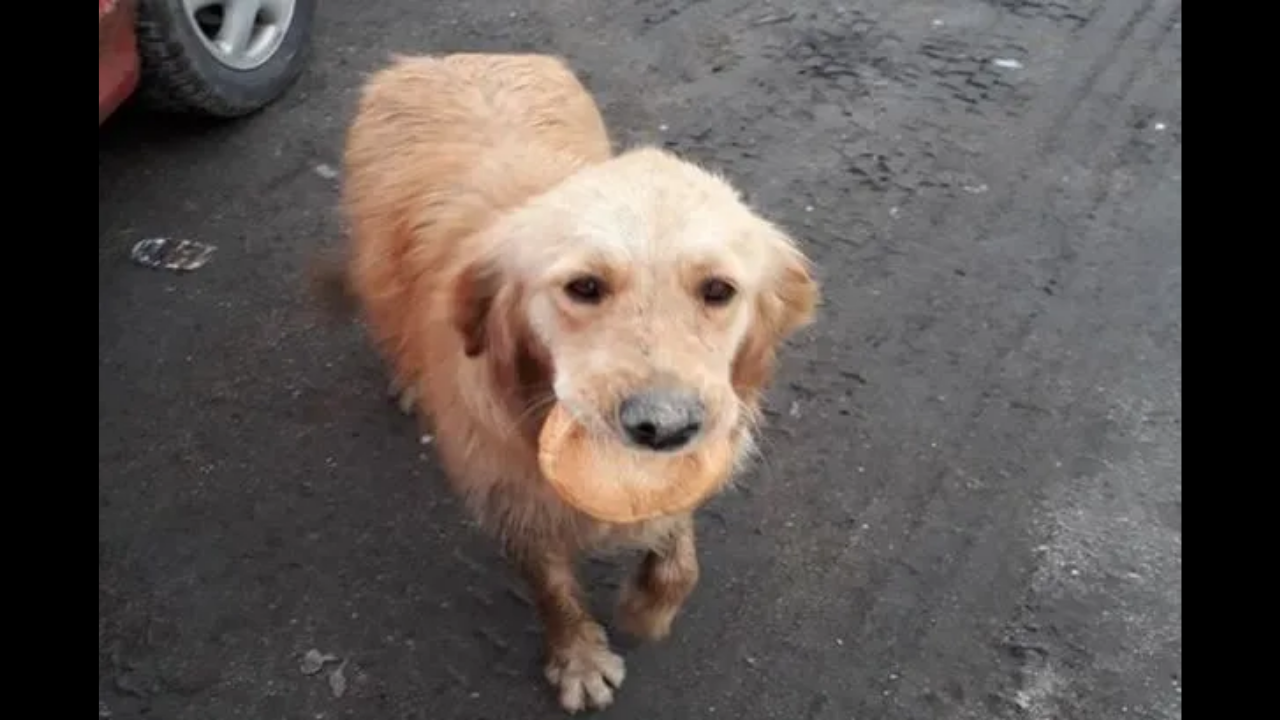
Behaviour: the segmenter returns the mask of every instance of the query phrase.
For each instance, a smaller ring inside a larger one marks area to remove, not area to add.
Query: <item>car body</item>
[[[98,0],[99,6],[99,120],[100,126],[137,88],[140,72],[140,62],[137,50],[134,26],[137,0]]]

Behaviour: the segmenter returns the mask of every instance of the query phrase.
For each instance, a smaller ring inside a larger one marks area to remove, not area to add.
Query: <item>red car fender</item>
[[[136,0],[98,0],[99,9],[99,126],[136,90],[140,72],[135,30]]]

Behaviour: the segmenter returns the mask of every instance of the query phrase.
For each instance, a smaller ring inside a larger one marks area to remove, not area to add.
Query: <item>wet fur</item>
[[[721,345],[706,358],[680,328],[651,326],[652,351],[677,360],[671,367],[695,367],[685,379],[711,392],[722,384],[724,428],[747,454],[761,395],[771,378],[778,346],[791,332],[812,321],[818,292],[807,263],[784,235],[740,206],[726,182],[658,150],[641,148],[616,157],[597,106],[570,70],[558,59],[532,55],[457,55],[431,58],[400,57],[368,80],[350,129],[344,162],[344,207],[352,238],[349,261],[341,277],[329,272],[319,278],[335,308],[359,306],[394,383],[430,422],[449,482],[484,526],[496,535],[529,584],[546,634],[549,679],[566,711],[608,705],[626,673],[584,600],[572,563],[585,551],[637,547],[647,554],[619,601],[620,625],[643,640],[663,638],[699,575],[692,517],[684,514],[625,527],[596,522],[562,503],[538,472],[535,436],[567,367],[591,346],[619,347],[582,365],[609,371],[580,377],[577,391],[602,407],[643,377],[649,355],[627,354],[618,344],[634,345],[639,319],[621,315],[611,324],[553,311],[534,267],[548,258],[571,254],[572,222],[630,191],[649,199],[671,187],[679,199],[638,204],[642,224],[658,233],[652,243],[685,243],[663,229],[681,227],[688,209],[717,220],[717,228],[741,228],[734,241],[744,242],[759,281],[739,322],[685,313]],[[541,199],[550,190],[594,173],[581,202],[562,216]],[[690,299],[671,293],[652,300],[678,312]]]

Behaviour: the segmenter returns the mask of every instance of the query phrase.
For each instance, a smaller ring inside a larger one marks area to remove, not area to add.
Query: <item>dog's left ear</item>
[[[739,394],[745,398],[758,396],[772,376],[778,347],[795,332],[814,322],[820,291],[811,263],[789,238],[779,234],[774,240],[777,256],[771,273],[761,288],[751,326],[733,362],[733,383]]]
[[[780,261],[777,266],[777,271],[765,287],[765,291],[761,299],[763,319],[775,335],[774,342],[781,342],[802,328],[814,323],[819,293],[819,289],[810,260],[789,241],[779,245]]]

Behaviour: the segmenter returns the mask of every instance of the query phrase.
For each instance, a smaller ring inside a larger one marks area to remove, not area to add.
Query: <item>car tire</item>
[[[216,30],[221,24],[232,25],[228,19],[235,10],[256,6],[239,4],[245,0],[139,0],[137,30],[141,70],[138,98],[149,108],[162,111],[225,118],[240,117],[262,109],[280,97],[299,77],[309,58],[312,29],[318,0],[258,0],[264,9],[253,17],[265,21],[254,25],[255,29],[239,53],[232,52],[234,45],[215,43]],[[198,12],[188,9],[205,4]]]

